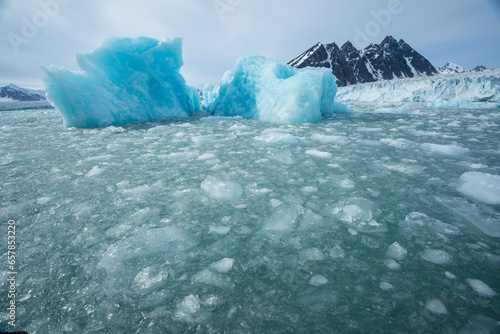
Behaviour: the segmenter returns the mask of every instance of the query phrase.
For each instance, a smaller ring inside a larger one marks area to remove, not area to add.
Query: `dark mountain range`
[[[356,49],[351,42],[347,42],[340,48],[334,43],[325,45],[320,42],[287,64],[297,68],[310,67],[316,67],[331,68],[333,73],[337,78],[337,85],[344,86],[361,83],[374,82],[380,80],[388,80],[396,78],[411,78],[417,76],[431,76],[438,73],[434,66],[424,57],[402,40],[398,41],[389,35],[379,45],[375,44],[371,44],[363,50]]]
[[[0,88],[0,98],[4,98],[9,99],[16,101],[24,101],[22,102],[31,101],[44,101],[46,100],[45,96],[45,92],[41,90],[36,90],[21,88],[15,85],[11,84]]]

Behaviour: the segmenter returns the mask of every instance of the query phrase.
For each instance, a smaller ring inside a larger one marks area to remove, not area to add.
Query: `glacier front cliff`
[[[427,102],[429,107],[481,108],[496,107],[500,104],[500,70],[492,70],[478,73],[464,73],[452,75],[441,75],[430,77],[402,79],[355,85],[340,88],[337,94],[336,100],[344,103],[359,102],[391,103],[408,102]]]

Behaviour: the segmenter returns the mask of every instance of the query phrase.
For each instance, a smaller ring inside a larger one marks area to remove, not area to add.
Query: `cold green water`
[[[359,106],[361,113],[332,116],[317,124],[279,126],[239,119],[194,118],[185,120],[144,123],[99,129],[65,129],[56,110],[1,112],[0,117],[0,215],[4,232],[1,246],[0,269],[1,330],[11,329],[7,324],[7,220],[17,221],[17,330],[41,333],[373,333],[497,333],[500,314],[500,205],[469,194],[474,184],[463,184],[463,174],[473,172],[480,177],[500,176],[500,110],[427,109],[413,106],[412,113],[373,113]],[[493,199],[499,188],[485,186],[486,198]]]

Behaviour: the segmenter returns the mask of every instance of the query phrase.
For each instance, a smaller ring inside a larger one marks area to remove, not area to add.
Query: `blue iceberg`
[[[222,78],[220,86],[207,85],[204,90],[203,108],[213,115],[220,116],[240,116],[245,118],[281,124],[294,124],[319,122],[322,116],[346,111],[344,106],[333,101],[337,91],[336,79],[330,69],[320,68],[309,68],[299,69],[279,63],[273,59],[257,56],[239,58],[236,69],[227,71]]]
[[[89,54],[77,54],[76,58],[81,71],[73,72],[61,67],[51,66],[43,68],[44,73],[43,78],[48,101],[62,114],[66,127],[101,127],[120,124],[170,118],[188,117],[197,111],[201,110],[198,92],[195,88],[187,86],[185,80],[179,72],[182,65],[182,39],[177,38],[161,41],[151,38],[141,37],[136,39],[126,38],[111,38],[106,40],[101,47]]]

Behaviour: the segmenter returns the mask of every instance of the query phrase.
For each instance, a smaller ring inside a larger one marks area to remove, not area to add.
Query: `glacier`
[[[489,70],[484,72],[474,73],[463,73],[452,75],[439,75],[431,77],[422,77],[407,79],[400,79],[355,85],[339,88],[336,100],[347,104],[363,102],[371,102],[379,104],[391,104],[405,102],[419,102],[426,103],[428,107],[441,108],[497,108],[500,104],[500,70]]]
[[[241,116],[245,118],[280,124],[318,123],[323,115],[329,115],[347,110],[344,106],[334,101],[337,88],[335,76],[327,69],[312,68],[298,69],[280,63],[273,59],[257,56],[238,58],[236,69],[227,71],[224,75],[219,86],[206,85],[204,91],[203,108],[213,115],[220,116]]]
[[[166,38],[162,41],[153,38],[141,37],[135,39],[114,37],[108,39],[98,48],[89,54],[77,54],[76,59],[81,72],[73,72],[61,67],[51,66],[43,68],[43,79],[48,101],[62,114],[65,126],[82,128],[91,127],[101,127],[136,122],[170,118],[188,117],[201,109],[197,89],[186,85],[185,80],[179,72],[182,65],[182,39],[178,38],[170,39]]]

